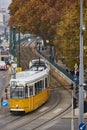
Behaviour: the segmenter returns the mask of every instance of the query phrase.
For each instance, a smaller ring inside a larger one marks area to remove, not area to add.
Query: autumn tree
[[[11,16],[10,18],[9,25],[11,26],[15,25],[16,27],[19,23],[21,25],[21,29],[23,33],[26,33],[27,32],[35,34],[40,36],[44,39],[48,39],[52,42],[56,33],[57,25],[58,21],[60,20],[61,12],[62,9],[64,5],[64,2],[67,0],[58,0],[60,1],[54,0],[56,1],[52,0],[44,0],[46,1],[42,0],[31,0],[33,1],[29,0],[13,0],[11,5],[9,7],[9,11]]]
[[[74,69],[74,66],[76,62],[79,66],[79,57],[80,35],[80,5],[79,0],[76,1],[74,1],[73,4],[70,5],[65,7],[63,11],[62,9],[62,14],[61,19],[58,25],[59,28],[57,30],[57,34],[56,34],[54,43],[57,45],[59,52],[58,50],[58,55],[60,59],[65,59],[65,63],[67,64],[70,69]],[[84,4],[83,9],[83,23],[87,29],[87,8],[86,4]],[[86,48],[87,44],[87,39],[86,35],[87,35],[85,31],[84,36],[84,43],[85,49],[84,53],[85,51],[84,58],[84,65],[87,66],[87,63],[85,62],[87,57],[86,58],[87,52]],[[86,2],[87,3],[86,1],[83,2]]]
[[[79,0],[20,0],[12,0],[12,2],[10,6],[9,7],[10,18],[9,22],[9,26],[18,26],[20,23],[21,27],[21,32],[24,33],[29,33],[34,34],[41,37],[45,40],[47,39],[50,40],[50,43],[55,45],[57,48],[58,58],[63,59],[65,58],[65,63],[68,64],[70,69],[73,69],[75,62],[79,64],[79,50],[80,32],[80,5]],[[87,4],[86,0],[84,0],[84,23],[87,29]],[[84,35],[84,45],[87,46],[87,35],[85,32]],[[87,55],[87,51],[84,52],[86,52],[85,55]]]

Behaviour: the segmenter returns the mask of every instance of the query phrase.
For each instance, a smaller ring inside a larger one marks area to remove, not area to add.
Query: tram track
[[[36,113],[36,114],[36,115],[40,115],[40,113],[38,114],[36,112],[40,109],[37,109],[35,112],[35,113],[33,112],[27,114],[23,116],[13,115],[10,113],[6,115],[2,116],[1,117],[2,122],[5,122],[5,125],[8,125],[12,122],[18,121],[19,119],[19,122],[22,117],[22,119],[25,118],[26,115],[26,117],[29,116]],[[52,101],[53,95],[52,93],[50,99],[51,100],[50,105],[50,110],[54,108],[52,107],[55,107],[58,103],[59,101],[58,99],[58,102],[54,102],[54,101],[53,99]],[[1,126],[3,129],[4,125],[4,124],[2,124]],[[52,106],[51,105],[53,104],[53,102],[56,104]],[[48,108],[47,113],[49,110]],[[45,103],[44,106],[46,105]],[[49,102],[49,101],[48,100],[48,102]],[[42,107],[43,107],[43,106],[42,105]],[[47,109],[47,106],[46,107]],[[41,107],[40,106],[40,108],[41,108]],[[43,114],[44,114],[44,113],[43,112]],[[36,119],[36,118],[35,117],[35,119]]]
[[[29,129],[30,128],[29,130],[37,129],[42,126],[46,123],[52,120],[56,117],[60,115],[65,111],[70,108],[70,104],[68,105],[64,108],[66,110],[62,110],[58,115],[56,112],[61,106],[61,104],[62,106],[64,102],[65,103],[64,99],[63,97],[65,92],[68,92],[65,95],[68,95],[70,98],[70,94],[67,90],[66,91],[64,87],[62,87],[60,83],[59,87],[60,88],[56,88],[55,90],[55,83],[56,83],[58,82],[53,82],[52,86],[51,95],[47,103],[46,103],[38,109],[24,116],[20,116],[20,118],[18,115],[18,117],[10,115],[2,119],[4,120],[1,120],[2,122],[4,121],[4,123],[0,123],[0,130],[21,130],[19,129],[23,130],[22,129],[24,130],[24,126],[26,129],[27,125]],[[35,126],[32,124],[38,124],[34,122],[39,122],[40,119],[41,121],[43,117],[44,118],[47,120],[42,120],[44,121],[40,123],[42,124],[39,124]],[[49,114],[50,116],[52,112],[53,112],[52,117],[51,116],[49,118]],[[30,127],[32,126],[35,128]],[[58,83],[59,85],[59,80]],[[62,94],[63,92],[63,96]],[[48,118],[48,120],[46,119]],[[60,87],[61,86],[61,89]]]
[[[14,116],[8,113],[8,114],[5,115],[7,116],[0,116],[0,130],[42,130],[43,126],[56,119],[57,118],[59,118],[63,116],[66,111],[70,111],[71,107],[71,96],[69,91],[65,89],[63,85],[60,82],[60,81],[54,79],[54,77],[52,77],[51,90],[51,95],[49,99],[46,103],[36,110],[27,114],[24,116]],[[27,59],[27,56],[25,55],[23,55],[24,60],[26,56]],[[27,53],[29,53],[28,50],[27,48]],[[69,100],[68,104],[67,101],[67,100]],[[32,56],[31,59],[33,56],[32,54]]]
[[[52,94],[52,97],[50,99],[52,102],[51,101],[50,108],[49,109],[47,109],[48,110],[44,109],[45,110],[47,111],[42,112],[44,113],[38,112],[36,111],[39,111],[43,106],[38,109],[35,111],[28,114],[24,116],[19,116],[21,117],[11,115],[11,114],[6,117],[3,117],[3,121],[1,118],[2,122],[5,122],[5,124],[0,125],[0,130],[2,128],[4,130],[4,128],[7,130],[7,127],[10,126],[11,127],[11,130],[13,129],[13,125],[14,126],[17,128],[21,127],[22,126],[35,120],[39,117],[45,113],[49,111],[49,110],[50,109],[50,110],[54,108],[57,104],[57,103],[56,101],[55,105],[51,106],[53,103],[52,103],[54,100],[51,100],[53,96]],[[45,103],[44,105],[45,107],[44,108],[48,108],[48,106],[45,106]],[[31,118],[32,115],[32,120],[29,118]],[[16,127],[17,122],[18,124]],[[10,128],[8,128],[9,130],[10,130]],[[21,125],[20,123],[21,121]],[[30,119],[30,122],[29,120]]]
[[[57,106],[53,109],[47,113],[46,113],[42,116],[41,116],[38,118],[36,118],[38,119],[30,123],[30,121],[28,125],[27,123],[27,126],[25,126],[17,130],[25,129],[24,128],[24,127],[27,128],[31,128],[28,130],[42,130],[43,126],[47,126],[45,125],[49,123],[49,122],[53,122],[53,119],[54,121],[57,117],[57,119],[63,117],[61,116],[65,116],[63,115],[67,113],[66,112],[71,110],[71,106],[70,105],[68,106],[64,106],[64,110],[61,110],[62,107],[60,106],[65,104],[62,103],[66,103],[65,102],[64,98],[61,97],[61,102],[57,105],[59,106]]]
[[[37,58],[37,56],[33,53],[31,48],[29,47],[31,46],[23,46],[23,45],[22,43],[20,47],[21,51],[21,63],[23,70],[25,70],[29,68],[29,60],[30,62],[33,58]],[[18,54],[18,47],[17,49],[17,56]]]

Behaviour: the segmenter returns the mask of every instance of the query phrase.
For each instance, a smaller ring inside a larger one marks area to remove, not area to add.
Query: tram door
[[[30,101],[29,106],[30,110],[32,110],[34,106],[33,105],[33,85],[29,85],[29,99]]]

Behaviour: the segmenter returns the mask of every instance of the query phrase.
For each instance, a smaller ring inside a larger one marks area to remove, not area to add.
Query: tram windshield
[[[15,88],[11,88],[11,98],[24,98],[24,87],[17,87]]]
[[[11,84],[11,88],[10,95],[11,98],[24,98],[25,95],[24,88],[23,86],[18,86],[15,84]]]

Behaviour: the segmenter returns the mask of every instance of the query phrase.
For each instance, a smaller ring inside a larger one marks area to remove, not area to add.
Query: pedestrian
[[[1,105],[2,107],[3,98],[2,96],[1,101]]]
[[[66,67],[66,71],[69,72],[67,65]]]

